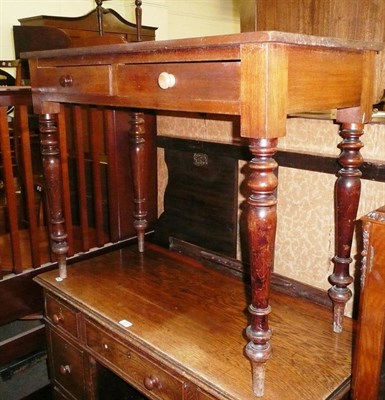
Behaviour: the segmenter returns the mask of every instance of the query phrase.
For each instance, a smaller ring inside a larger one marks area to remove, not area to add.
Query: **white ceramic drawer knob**
[[[159,84],[160,88],[165,89],[171,88],[175,85],[176,81],[176,79],[174,75],[166,72],[163,72],[159,74],[158,81],[158,86]]]

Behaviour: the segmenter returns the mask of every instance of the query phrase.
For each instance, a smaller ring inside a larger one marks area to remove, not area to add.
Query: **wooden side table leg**
[[[147,207],[145,195],[146,191],[146,161],[147,155],[145,143],[145,125],[144,114],[140,112],[130,112],[129,129],[130,151],[130,156],[134,189],[134,226],[137,232],[138,240],[138,248],[139,252],[144,252],[144,241],[145,231],[148,225],[146,218],[147,216]]]
[[[273,158],[277,150],[277,139],[258,139],[251,142],[249,147],[254,157],[250,162],[251,173],[248,180],[248,185],[251,190],[251,194],[248,200],[248,236],[250,252],[251,283],[252,293],[252,302],[248,309],[251,315],[251,323],[247,328],[246,332],[250,341],[246,347],[246,353],[252,363],[253,375],[253,390],[255,395],[259,397],[263,396],[264,390],[265,362],[271,357],[271,347],[269,341],[272,335],[268,322],[268,315],[271,310],[269,303],[270,278],[273,266],[277,216],[276,211],[276,199],[275,192],[278,182],[274,172],[278,165]]]
[[[342,332],[345,306],[347,302],[351,297],[352,293],[348,286],[352,283],[353,279],[349,273],[349,266],[352,260],[350,255],[351,251],[351,247],[359,201],[361,188],[361,183],[360,179],[361,173],[359,169],[363,161],[360,151],[362,144],[359,138],[363,135],[364,124],[360,123],[343,123],[340,131],[340,135],[343,139],[339,146],[341,150],[339,161],[342,167],[338,173],[338,178],[336,182],[335,191],[336,225],[336,254],[333,259],[334,267],[333,273],[328,279],[333,286],[329,289],[329,295],[332,299],[334,308],[333,327],[334,332]]]
[[[57,258],[60,278],[65,279],[67,276],[66,259],[66,255],[68,251],[67,236],[64,223],[63,208],[62,182],[60,156],[57,127],[57,114],[41,114],[39,117],[39,124],[41,151],[44,177],[46,187],[46,191],[49,207],[51,231],[51,244],[52,250]]]

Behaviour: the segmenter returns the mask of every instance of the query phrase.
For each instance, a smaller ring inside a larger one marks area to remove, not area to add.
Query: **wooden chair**
[[[383,381],[381,384],[381,373],[383,369],[383,361],[385,330],[385,206],[370,213],[362,219],[363,225],[363,236],[364,244],[360,302],[357,337],[355,346],[352,379],[352,400],[372,400],[383,399],[385,395],[385,386]]]

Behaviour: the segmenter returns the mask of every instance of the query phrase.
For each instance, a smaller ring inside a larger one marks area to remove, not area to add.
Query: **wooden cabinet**
[[[19,58],[21,52],[27,51],[86,46],[100,44],[122,43],[136,41],[138,40],[138,34],[136,25],[126,20],[113,9],[103,9],[101,28],[103,35],[100,35],[98,23],[97,10],[94,10],[87,14],[79,17],[64,17],[43,15],[19,19],[20,26],[13,26],[13,32],[14,36],[16,57]],[[154,40],[156,28],[146,26],[142,26],[140,32],[141,41]]]
[[[206,266],[190,258],[147,243],[145,253],[139,255],[135,245],[71,266],[67,280],[57,280],[57,270],[39,275],[35,280],[45,288],[46,319],[48,327],[49,349],[55,394],[57,398],[122,400],[123,396],[114,396],[110,393],[112,376],[126,384],[122,393],[137,390],[134,399],[171,400],[256,400],[251,388],[250,364],[242,349],[247,340],[240,334],[247,321],[246,310],[250,287],[238,278]],[[264,400],[288,399],[340,399],[347,391],[351,368],[352,321],[346,320],[346,332],[336,336],[330,331],[329,309],[274,292],[272,302],[275,311],[271,323],[277,333],[274,337],[274,357],[269,364],[269,375]],[[58,315],[60,322],[55,324]]]
[[[94,398],[98,396],[94,389],[97,388],[95,362],[104,365],[127,382],[152,399],[179,400],[183,398],[187,383],[183,376],[145,355],[143,351],[131,344],[129,340],[117,337],[113,330],[107,328],[66,302],[47,292],[45,296],[45,316],[48,326],[47,331],[50,354],[51,372],[55,398],[76,399]]]
[[[353,400],[376,400],[384,397],[385,392],[380,383],[380,378],[383,361],[383,355],[385,331],[385,216],[385,206],[370,213],[363,218],[364,259],[362,271],[359,322],[355,351],[353,370]],[[380,387],[381,394],[379,397]]]

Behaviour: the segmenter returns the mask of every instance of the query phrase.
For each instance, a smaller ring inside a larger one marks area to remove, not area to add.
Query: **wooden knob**
[[[65,320],[64,319],[64,318],[62,314],[60,313],[58,314],[53,314],[52,319],[53,323],[56,325],[57,325]]]
[[[166,89],[170,88],[174,86],[176,82],[176,79],[174,75],[166,72],[161,72],[158,78],[158,84],[162,89]]]
[[[60,374],[62,375],[66,375],[71,373],[71,369],[70,365],[60,365]]]
[[[71,87],[73,84],[73,79],[71,75],[64,75],[60,77],[59,82],[62,87]]]
[[[146,389],[150,391],[154,389],[155,388],[161,388],[161,386],[160,381],[158,377],[153,375],[149,375],[151,376],[147,376],[144,380],[144,385]]]

